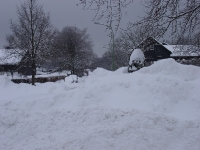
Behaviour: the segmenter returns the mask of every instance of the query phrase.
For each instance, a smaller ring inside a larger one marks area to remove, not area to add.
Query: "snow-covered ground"
[[[17,150],[51,150],[59,149],[74,150],[176,150],[200,150],[200,67],[180,65],[171,59],[159,61],[149,67],[143,68],[136,72],[130,74],[126,73],[126,68],[121,68],[114,72],[111,72],[100,68],[96,70],[87,77],[80,78],[78,83],[71,83],[69,77],[64,81],[53,83],[37,84],[37,86],[33,86],[26,84],[15,84],[10,81],[10,77],[5,76],[0,76],[0,150],[6,150],[10,149]]]

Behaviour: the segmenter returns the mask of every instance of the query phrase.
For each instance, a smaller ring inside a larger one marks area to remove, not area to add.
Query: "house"
[[[17,69],[19,74],[26,75],[32,75],[32,65],[29,59],[30,58],[30,54],[27,52],[22,58],[19,63],[18,66],[18,68]],[[35,69],[36,71],[36,68]]]
[[[31,75],[32,73],[32,68],[30,62],[25,59],[28,57],[26,57],[28,54],[23,55],[25,56],[19,55],[19,50],[13,49],[0,49],[0,72],[18,72],[19,74],[26,75]]]
[[[16,50],[8,49],[0,49],[0,71],[3,72],[1,71],[6,72],[10,72],[11,70],[14,71],[17,69],[18,65],[21,60],[21,57],[17,57],[14,55],[14,51]]]
[[[149,37],[141,43],[139,44],[138,48],[140,48],[144,53],[146,60],[147,63],[150,62],[156,61],[162,59],[170,58],[174,58],[175,60],[182,59],[200,58],[200,49],[196,48],[198,47],[187,45],[169,45],[165,43],[162,43],[151,37]]]

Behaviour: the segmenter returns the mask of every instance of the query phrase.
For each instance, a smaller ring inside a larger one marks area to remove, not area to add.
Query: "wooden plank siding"
[[[161,59],[170,58],[171,52],[164,47],[157,41],[154,38],[150,37],[149,37],[138,46],[143,52],[145,56],[146,59],[144,60],[147,62],[151,62],[156,61]]]

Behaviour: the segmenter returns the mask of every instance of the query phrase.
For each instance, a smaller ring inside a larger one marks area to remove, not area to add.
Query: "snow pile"
[[[198,80],[200,77],[200,71],[199,67],[190,65],[184,65],[177,63],[174,59],[170,58],[171,59],[164,59],[154,63],[155,64],[149,67],[142,68],[142,69],[138,71],[143,74],[158,74],[167,75],[167,77],[172,76],[174,78],[178,78],[183,80],[188,81]]]
[[[131,74],[125,73],[125,68],[121,68],[114,72],[109,71],[99,68],[92,73],[87,77],[79,78],[78,83],[74,83],[61,81],[56,83],[37,84],[37,86],[33,86],[25,84],[12,84],[7,76],[0,76],[0,149],[13,149],[17,150],[22,149],[54,149],[91,150],[95,149],[102,150],[119,150],[123,149],[130,150],[134,149],[139,150],[143,149],[156,150],[160,149],[165,150],[200,150],[200,91],[200,67],[186,66],[177,63],[171,59],[159,61],[149,67],[145,67]]]

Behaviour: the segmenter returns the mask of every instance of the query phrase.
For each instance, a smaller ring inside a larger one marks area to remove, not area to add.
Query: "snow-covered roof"
[[[166,43],[162,44],[164,43],[160,42],[156,39],[152,37],[148,37],[148,38],[141,42],[140,45],[144,43],[146,40],[151,39],[155,40],[156,42],[166,48],[166,50],[170,51],[172,53],[171,56],[200,56],[200,48],[192,45],[169,45]]]
[[[18,50],[12,49],[0,49],[0,65],[5,65],[5,64],[9,65],[7,64],[12,65],[17,64],[21,61],[22,57],[23,56],[18,56],[17,53]]]
[[[199,53],[200,49],[198,47],[191,45],[163,45],[165,48],[172,52],[171,56],[200,56],[200,51]]]

